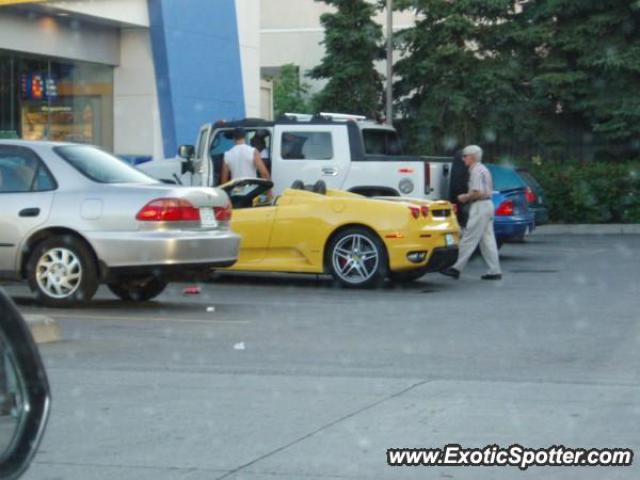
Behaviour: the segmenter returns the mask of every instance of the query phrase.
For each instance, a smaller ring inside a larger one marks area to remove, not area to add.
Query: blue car
[[[529,210],[526,194],[527,186],[520,176],[513,169],[492,164],[486,164],[493,177],[494,188],[493,199],[495,210],[494,228],[499,248],[504,242],[513,241],[521,241],[535,229],[535,214]]]

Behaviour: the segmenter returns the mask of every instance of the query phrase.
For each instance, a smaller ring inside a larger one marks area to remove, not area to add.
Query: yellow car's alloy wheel
[[[345,285],[357,287],[369,286],[376,281],[384,277],[386,272],[386,253],[383,244],[372,234],[363,229],[354,228],[341,233],[332,243],[330,250],[331,269],[335,278]]]

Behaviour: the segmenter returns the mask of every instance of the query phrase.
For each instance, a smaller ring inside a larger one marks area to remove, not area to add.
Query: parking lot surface
[[[23,313],[52,315],[62,326],[64,341],[41,347],[52,385],[53,409],[46,437],[26,478],[30,480],[174,479],[291,480],[297,479],[554,478],[639,478],[640,468],[534,468],[524,472],[511,468],[392,468],[385,465],[388,447],[440,447],[453,442],[468,447],[519,444],[534,448],[551,446],[640,448],[640,275],[640,236],[601,236],[535,236],[526,244],[506,244],[502,252],[503,282],[481,282],[482,261],[473,261],[459,282],[434,274],[408,286],[361,292],[336,288],[328,278],[278,275],[221,275],[215,282],[201,285],[200,295],[184,296],[183,285],[174,285],[157,301],[139,305],[117,301],[105,289],[89,307],[70,310],[48,310],[35,304],[23,286],[8,287]]]

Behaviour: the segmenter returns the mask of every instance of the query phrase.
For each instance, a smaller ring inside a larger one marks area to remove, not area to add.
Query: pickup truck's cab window
[[[211,159],[218,155],[222,155],[231,149],[234,145],[232,137],[233,130],[229,129],[230,130],[222,130],[217,132],[213,139],[209,150]],[[269,131],[265,130],[256,130],[246,129],[246,143],[262,152],[264,150],[270,151],[270,146],[271,144]]]
[[[333,144],[331,132],[308,132],[284,132],[282,135],[282,150],[281,155],[283,159],[294,160],[329,160],[333,159]]]
[[[402,147],[398,135],[395,131],[369,128],[363,130],[363,136],[366,154],[373,155],[386,155],[384,156],[402,155]]]
[[[225,131],[219,131],[215,136],[211,144],[210,151],[210,157],[214,158],[219,155],[222,155],[232,148],[235,145],[231,137],[231,131],[223,130]]]
[[[34,153],[29,150],[22,148],[6,147],[0,149],[0,193],[18,193],[50,191],[55,189],[55,182],[51,175]]]

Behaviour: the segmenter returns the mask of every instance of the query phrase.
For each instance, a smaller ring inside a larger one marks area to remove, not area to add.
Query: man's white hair
[[[483,157],[483,152],[482,148],[476,145],[471,145],[464,148],[463,152],[463,156],[470,155],[475,157],[478,162],[481,162]]]

